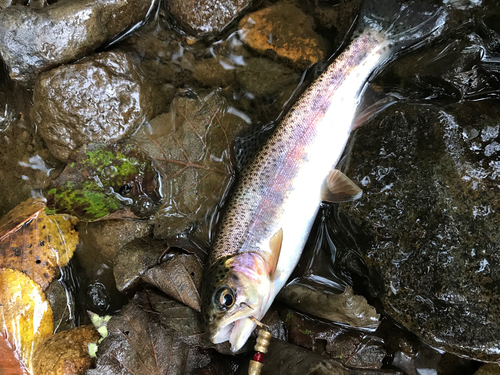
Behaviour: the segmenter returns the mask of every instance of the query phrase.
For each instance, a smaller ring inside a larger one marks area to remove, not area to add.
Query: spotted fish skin
[[[412,38],[405,34],[394,34],[371,30],[377,26],[366,25],[348,47],[304,93],[241,174],[240,179],[229,201],[214,240],[202,286],[202,314],[206,331],[214,343],[230,340],[233,350],[238,350],[247,340],[256,324],[248,317],[261,319],[297,264],[318,210],[325,179],[338,162],[346,145],[362,91],[371,74],[399,50],[422,38],[422,32]],[[279,233],[283,236],[278,249],[271,245],[273,236]],[[277,263],[276,267],[269,266]]]
[[[325,166],[315,187],[312,182],[308,196],[316,194],[314,207],[318,208],[320,188],[327,174],[340,158],[350,131],[355,108],[349,101],[355,102],[373,66],[386,59],[389,53],[388,43],[379,34],[371,32],[357,39],[304,93],[288,113],[274,133],[255,155],[253,160],[242,172],[218,229],[209,258],[209,267],[221,258],[243,252],[267,253],[259,246],[263,237],[268,239],[279,229],[276,225],[281,215],[285,214],[283,204],[290,192],[295,189],[296,179],[302,177],[301,171],[305,168],[317,169],[317,161],[311,154],[314,148],[326,146],[319,157]],[[348,83],[355,89],[350,89],[351,98],[333,102],[332,96]],[[336,121],[337,114],[345,109],[332,107],[339,105],[344,106],[343,102],[352,107],[347,120],[343,124]],[[336,150],[331,150],[335,142],[331,137],[342,139],[340,147]],[[347,82],[350,75],[353,82]],[[318,139],[321,135],[329,138]],[[358,77],[352,77],[353,71]]]

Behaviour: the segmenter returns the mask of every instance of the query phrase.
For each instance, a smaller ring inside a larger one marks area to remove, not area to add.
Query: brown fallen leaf
[[[160,256],[164,253],[167,248],[166,244],[162,241],[149,241],[145,239],[135,239],[124,246],[119,250],[114,260],[113,271],[117,289],[123,293],[127,293],[136,288],[142,282],[142,276],[146,271],[159,263]]]
[[[212,361],[216,362],[219,357],[211,348],[217,347],[204,336],[198,312],[176,301],[167,298],[151,291],[137,293],[135,297],[118,315],[112,317],[107,324],[108,335],[98,346],[96,369],[87,370],[87,375],[140,375],[187,374],[191,373],[196,369],[208,366]]]
[[[153,160],[153,165],[161,174],[162,204],[154,219],[155,226],[154,233],[157,238],[169,238],[189,230],[202,223],[211,223],[210,219],[227,193],[234,178],[234,169],[231,159],[231,145],[236,135],[246,124],[236,109],[232,108],[218,90],[198,97],[178,96],[173,100],[170,111],[159,116],[150,121],[150,126],[141,128],[130,140]]]
[[[92,360],[88,351],[88,343],[97,343],[100,337],[99,333],[95,329],[92,325],[88,325],[78,327],[52,335],[35,348],[32,359],[33,375],[73,375],[84,374],[87,369],[91,366]]]
[[[28,222],[37,216],[40,211],[45,208],[45,199],[41,198],[31,198],[16,206],[15,208],[10,211],[0,219],[0,241],[4,240],[8,236],[17,230],[21,226]]]
[[[0,332],[0,374],[5,375],[29,375],[28,370],[24,366],[21,361],[19,361],[14,351],[11,347],[7,340],[7,336]]]
[[[37,284],[26,275],[19,271],[8,269],[0,269],[0,334],[6,336],[9,344],[22,361],[27,368],[31,368],[31,361],[34,348],[38,345],[46,338],[53,334],[53,320],[52,311],[39,285]]]
[[[178,253],[173,256],[173,258],[148,270],[143,274],[142,279],[146,282],[158,288],[168,295],[183,303],[197,311],[201,311],[201,300],[199,292],[202,276],[203,268],[196,256],[189,254],[184,254]]]
[[[78,242],[78,234],[74,229],[78,219],[68,215],[46,215],[43,210],[46,202],[41,198],[36,199],[30,199],[22,203],[9,212],[0,222],[0,267],[19,270],[29,276],[45,290],[53,279],[59,272],[59,268],[65,266],[71,258]]]
[[[137,239],[125,245],[118,253],[115,259],[113,270],[117,288],[121,293],[126,293],[137,287],[141,282],[145,282],[158,288],[168,295],[200,312],[201,304],[199,292],[203,270],[203,266],[194,254],[187,254],[175,249],[170,249],[164,241],[157,241],[145,239]],[[162,261],[160,265],[160,256]]]

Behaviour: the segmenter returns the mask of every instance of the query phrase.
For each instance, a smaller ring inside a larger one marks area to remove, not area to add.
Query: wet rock
[[[402,375],[403,373],[399,371],[389,370],[367,369],[359,369],[346,367],[339,362],[306,349],[280,340],[272,339],[269,347],[269,351],[265,356],[261,374],[264,375],[285,374],[290,375],[376,375]],[[247,374],[246,368],[243,368],[239,374]]]
[[[85,292],[87,300],[86,301],[91,311],[95,311],[102,315],[111,313],[110,311],[112,302],[116,301],[108,291],[112,288],[106,287],[103,283],[99,282],[93,282],[88,284]]]
[[[33,190],[47,187],[50,182],[50,174],[53,169],[58,163],[56,159],[52,157],[40,138],[36,137],[34,128],[31,122],[22,118],[9,123],[8,129],[4,130],[0,139],[0,215],[5,214],[19,203],[32,196]]]
[[[96,343],[100,338],[98,333],[92,325],[82,326],[66,331],[60,332],[51,336],[38,345],[34,351],[32,360],[33,374],[38,375],[75,375],[84,374],[87,369],[91,366],[93,361],[88,352],[87,343]]]
[[[273,51],[279,56],[290,60],[298,67],[305,68],[324,59],[326,51],[326,45],[322,38],[314,32],[314,26],[310,18],[294,5],[287,3],[280,3],[275,5],[250,14],[242,18],[239,24],[239,29],[240,36],[245,43],[258,52],[263,53],[269,51]]]
[[[355,295],[351,287],[347,286],[342,294],[336,294],[308,285],[297,280],[293,282],[289,284],[280,292],[279,299],[298,310],[309,314],[336,322],[347,324],[354,327],[361,327],[374,329],[378,326],[380,315],[376,312],[375,308],[369,305],[363,296]]]
[[[116,49],[124,52],[131,57],[134,63],[139,69],[146,82],[152,89],[151,103],[153,108],[153,117],[162,113],[168,111],[168,106],[171,102],[176,92],[175,86],[183,86],[190,75],[183,71],[178,60],[181,59],[185,51],[185,46],[179,39],[179,35],[172,30],[157,27],[157,23],[151,22],[143,27],[138,31],[133,33],[130,37],[117,44]]]
[[[340,0],[336,6],[329,4],[320,2],[316,3],[312,10],[314,17],[318,24],[318,26],[328,29],[329,40],[333,40],[334,46],[339,46],[348,34],[349,30],[353,25],[358,14],[361,3],[361,0]]]
[[[128,56],[123,53],[107,52],[98,54],[74,64],[63,66],[41,75],[37,81],[34,92],[34,120],[41,135],[45,140],[51,152],[61,160],[67,160],[73,150],[85,144],[95,141],[110,143],[114,142],[133,133],[137,127],[152,115],[152,107],[150,101],[151,93]]]
[[[21,117],[20,114],[24,111],[25,103],[29,103],[31,95],[29,91],[22,88],[17,85],[12,81],[8,79],[7,74],[2,67],[0,70],[0,82],[3,82],[0,86],[0,132],[4,132],[9,126]]]
[[[321,354],[327,353],[333,358],[348,366],[360,368],[380,368],[387,353],[384,347],[384,341],[376,336],[363,332],[351,330],[345,328],[334,324],[328,323],[313,319],[289,309],[284,309],[281,314],[285,321],[289,336],[289,342],[312,350],[314,353]]]
[[[472,375],[478,366],[477,362],[458,357],[452,354],[437,350],[425,344],[414,335],[406,330],[392,326],[388,320],[384,320],[381,326],[377,331],[377,334],[383,337],[385,342],[385,346],[390,354],[389,355],[392,360],[391,365],[402,370],[408,375],[418,375],[428,372],[432,372],[441,375],[450,375],[463,374]]]
[[[186,60],[184,54],[190,54],[187,44],[179,37],[178,33],[172,30],[160,28],[155,23],[151,23],[117,45],[118,49],[127,53],[141,70],[145,79],[154,87],[168,83],[175,87],[183,85],[190,76],[190,72],[184,72],[181,61]]]
[[[74,321],[75,303],[74,296],[66,290],[64,286],[57,280],[53,280],[45,292],[46,297],[50,305],[53,312],[54,326],[54,333],[68,330],[74,326]]]
[[[85,269],[90,270],[98,268],[103,264],[112,265],[118,252],[127,244],[135,239],[145,237],[150,234],[152,229],[150,224],[146,221],[124,219],[122,220],[106,220],[89,223],[82,223],[79,228],[79,236],[82,246],[75,251],[78,255],[80,263]]]
[[[20,86],[8,78],[6,70],[0,67],[0,217],[21,202],[32,196],[32,191],[47,187],[54,173],[60,166],[60,162],[51,156],[43,141],[36,133],[36,128],[31,121],[29,109],[32,101],[32,91]]]
[[[35,8],[42,8],[47,6],[48,4],[48,0],[30,0],[28,6]]]
[[[174,16],[180,24],[183,30],[195,36],[212,36],[220,33],[234,20],[238,17],[241,12],[251,4],[251,0],[231,0],[227,1],[217,0],[166,0],[167,11]]]
[[[79,275],[80,279],[80,296],[85,302],[86,308],[101,314],[113,312],[120,308],[126,301],[117,288],[113,272],[113,266],[117,253],[128,243],[137,238],[141,238],[148,235],[152,231],[152,227],[145,221],[125,219],[118,220],[106,220],[90,223],[82,223],[79,228],[79,233],[81,244],[75,252],[82,270]]]
[[[476,375],[496,375],[500,374],[500,365],[495,363],[496,364],[491,363],[493,364],[484,364],[473,374]]]
[[[1,10],[8,7],[12,5],[13,1],[11,0],[1,0],[0,3],[0,10]]]
[[[499,126],[500,112],[496,101],[482,101],[447,106],[442,108],[395,105],[378,118],[359,129],[345,173],[364,188],[364,197],[357,203],[340,205],[336,223],[342,227],[354,231],[358,249],[364,256],[372,283],[386,313],[432,346],[466,357],[487,361],[499,361],[500,315],[499,306],[496,302],[500,297],[497,286],[500,281],[500,236],[497,229],[500,224],[500,165],[498,161]]]
[[[287,328],[285,322],[281,318],[278,312],[272,307],[271,307],[262,319],[261,322],[267,326],[273,338],[284,341],[288,341],[288,335]],[[251,335],[256,339],[258,336],[258,330],[255,330]]]
[[[32,82],[38,74],[59,65],[79,59],[113,39],[128,29],[137,24],[144,21],[147,15],[153,8],[153,1],[129,0],[113,0],[105,2],[93,0],[87,0],[76,2],[69,0],[63,0],[42,9],[36,9],[29,7],[9,7],[0,13],[0,55],[8,68],[11,78],[26,84]]]
[[[250,58],[245,60],[245,65],[238,70],[236,76],[238,81],[243,88],[251,94],[257,97],[263,97],[271,95],[283,90],[286,86],[291,85],[296,86],[300,79],[299,74],[293,70],[283,65],[264,58]]]
[[[236,67],[230,60],[223,58],[213,58],[201,60],[195,63],[195,69],[192,77],[204,85],[214,88],[228,86],[235,80],[235,71]]]

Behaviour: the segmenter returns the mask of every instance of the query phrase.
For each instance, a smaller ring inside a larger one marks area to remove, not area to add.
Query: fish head
[[[264,259],[256,253],[244,253],[223,258],[211,266],[206,273],[203,281],[202,296],[202,315],[205,331],[213,343],[221,343],[229,340],[233,352],[237,351],[245,344],[257,324],[251,318],[259,320],[263,317],[269,307],[273,286]]]

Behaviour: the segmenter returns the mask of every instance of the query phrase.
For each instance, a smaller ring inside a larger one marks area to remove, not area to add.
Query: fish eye
[[[233,290],[227,287],[223,287],[216,295],[218,297],[216,297],[219,304],[220,309],[225,310],[229,309],[230,308],[234,305],[236,299]]]

